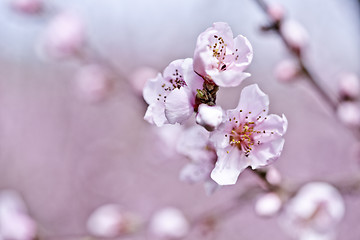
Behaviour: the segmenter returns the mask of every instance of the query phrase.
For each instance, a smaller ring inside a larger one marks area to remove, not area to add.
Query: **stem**
[[[329,92],[325,90],[325,88],[321,86],[318,76],[312,72],[306,63],[303,57],[301,49],[300,50],[292,47],[286,39],[286,38],[282,33],[280,29],[283,20],[276,21],[272,20],[268,12],[268,4],[263,0],[254,0],[268,17],[270,22],[270,24],[264,29],[275,31],[279,36],[284,44],[290,52],[297,60],[301,70],[303,74],[310,83],[314,89],[331,109],[336,115],[337,108],[341,101],[340,101],[339,97],[332,97],[333,94],[329,94]],[[360,126],[354,131],[349,127],[346,126],[355,137],[360,141]]]

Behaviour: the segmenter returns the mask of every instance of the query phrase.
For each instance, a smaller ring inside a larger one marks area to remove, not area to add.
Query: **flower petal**
[[[189,93],[186,89],[182,88],[178,89],[175,89],[169,93],[166,100],[165,107],[165,115],[170,124],[181,123],[182,123],[189,118],[192,114],[194,110],[193,105],[192,107],[191,100],[189,94]]]
[[[241,35],[238,35],[234,40],[235,49],[238,49],[238,51],[236,51],[236,55],[238,56],[237,60],[235,62],[235,66],[234,66],[238,71],[242,71],[246,69],[247,67],[251,62],[253,58],[253,50],[251,45],[247,38]]]
[[[191,159],[192,161],[197,162],[210,161],[216,158],[215,151],[210,151],[207,147],[210,134],[202,126],[196,125],[183,132],[178,141],[177,147],[177,151]]]
[[[164,80],[161,74],[159,72],[158,74],[156,77],[156,78],[149,79],[145,84],[143,91],[143,96],[145,101],[149,104],[151,104],[157,102],[157,98],[158,98],[160,93],[161,95],[164,91],[162,87],[161,86],[164,82]]]
[[[241,84],[244,79],[251,76],[251,74],[249,73],[239,71],[235,69],[234,69],[223,71],[219,72],[218,70],[210,70],[206,72],[211,76],[214,83],[221,87],[235,87]]]
[[[283,147],[285,141],[284,138],[279,138],[272,141],[260,144],[253,148],[251,152],[248,157],[251,163],[250,166],[254,169],[270,164],[279,158],[281,154]]]
[[[229,147],[225,149],[221,149],[217,151],[218,157],[215,167],[211,173],[211,177],[214,181],[220,185],[230,185],[235,184],[239,175],[245,168],[249,166],[249,159],[247,159],[241,151],[233,147]]]
[[[165,124],[169,122],[165,116],[164,108],[165,108],[164,104],[161,102],[157,102],[157,103],[149,105],[145,114],[144,119],[149,122],[149,123],[154,124],[159,127],[163,126]]]
[[[269,103],[269,97],[265,93],[261,91],[257,84],[253,84],[246,87],[242,90],[238,106],[237,106],[236,110],[242,111],[241,118],[242,122],[247,115],[249,121],[255,121],[258,116],[262,116],[267,115]]]

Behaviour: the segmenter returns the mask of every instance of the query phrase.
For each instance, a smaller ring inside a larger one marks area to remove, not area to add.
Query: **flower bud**
[[[153,234],[160,238],[168,238],[172,239],[181,238],[187,235],[189,228],[189,224],[181,211],[175,208],[171,207],[167,207],[162,209],[155,213],[151,220],[150,225],[150,229]]]
[[[277,65],[274,72],[275,77],[281,82],[286,83],[292,82],[298,76],[300,72],[300,69],[298,63],[294,60],[286,59],[288,60],[283,60],[279,63]]]
[[[61,59],[71,57],[79,53],[84,45],[85,41],[85,35],[83,23],[79,17],[73,13],[69,12],[65,12],[60,14],[53,19],[48,26],[44,35],[42,45],[42,49],[47,56],[57,59]]]
[[[357,103],[349,102],[344,102],[339,105],[337,110],[337,114],[340,120],[345,124],[349,126],[355,126],[353,127],[360,126],[360,107]]]
[[[12,0],[11,2],[11,6],[17,11],[22,13],[31,14],[35,14],[40,13],[43,9],[43,0]]]
[[[196,116],[196,123],[202,126],[208,130],[208,131],[212,131],[219,126],[222,121],[223,115],[223,111],[221,107],[217,106],[209,106],[205,104],[200,104],[198,108],[198,112]]]
[[[76,75],[75,79],[76,81],[76,89],[80,98],[88,102],[93,103],[99,102],[103,100],[108,96],[110,91],[112,87],[112,82],[109,73],[102,66],[96,65],[88,65],[81,68]]]
[[[23,240],[31,240],[35,238],[37,230],[36,224],[30,216],[28,215],[26,206],[19,194],[17,192],[10,190],[7,190],[0,192],[0,239]]]
[[[282,178],[279,171],[274,167],[269,167],[269,168],[266,174],[266,180],[271,184],[275,185],[279,185],[281,183],[282,179]]]
[[[280,30],[289,46],[297,52],[300,53],[303,48],[308,44],[309,38],[308,34],[305,28],[299,23],[293,20],[286,20],[288,21],[284,21],[281,25],[281,29]]]
[[[256,201],[255,206],[255,211],[259,216],[268,217],[274,216],[277,212],[278,213],[282,205],[282,202],[278,194],[274,193],[270,192],[272,193],[268,193],[262,196]]]
[[[123,234],[127,234],[135,231],[138,227],[139,223],[135,216],[131,214],[122,211],[119,205],[113,204],[108,204],[99,207],[92,213],[88,219],[87,224],[87,228],[90,233],[96,236],[101,237],[113,238]]]
[[[275,3],[271,4],[270,3],[267,9],[268,15],[274,20],[272,21],[278,22],[282,20],[285,14],[285,11],[283,6],[279,4]]]
[[[340,76],[338,84],[339,93],[342,99],[355,99],[359,97],[360,95],[360,83],[359,79],[356,75],[352,73],[347,73],[349,74],[344,74]]]

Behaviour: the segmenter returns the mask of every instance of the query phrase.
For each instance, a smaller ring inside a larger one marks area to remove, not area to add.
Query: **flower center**
[[[254,138],[253,140],[254,133],[258,133],[254,130],[255,123],[253,122],[245,122],[244,124],[240,124],[238,127],[234,127],[230,134],[229,141],[230,141],[230,145],[235,146],[240,150],[244,152],[247,157],[250,153],[254,144]]]
[[[218,69],[221,71],[225,71],[227,66],[224,62],[226,55],[226,49],[227,45],[222,37],[220,37],[216,35],[214,35],[215,40],[214,44],[209,46],[213,53],[213,57],[214,57],[219,61],[218,64]]]

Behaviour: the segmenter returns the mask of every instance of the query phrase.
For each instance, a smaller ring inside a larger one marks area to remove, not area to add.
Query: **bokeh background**
[[[254,49],[254,59],[248,70],[253,75],[239,87],[219,90],[218,104],[225,108],[236,107],[241,88],[255,82],[270,96],[270,112],[278,114],[284,113],[288,117],[289,124],[284,151],[281,158],[274,164],[285,178],[298,182],[313,180],[331,180],[354,173],[359,170],[359,160],[353,156],[352,149],[356,141],[349,131],[341,125],[328,107],[304,79],[288,84],[280,84],[274,76],[274,68],[280,61],[291,57],[277,35],[263,32],[259,28],[268,21],[254,0],[197,0],[170,1],[166,0],[108,0],[99,2],[94,0],[46,1],[46,12],[38,15],[22,14],[9,7],[9,1],[1,0],[0,5],[0,189],[14,189],[20,192],[28,205],[31,216],[38,221],[44,236],[61,236],[54,239],[63,239],[86,232],[86,222],[89,215],[96,207],[106,203],[117,203],[147,219],[157,210],[165,206],[178,207],[190,219],[221,204],[226,204],[248,184],[254,182],[255,178],[246,172],[241,175],[236,185],[224,187],[211,196],[207,196],[201,184],[192,185],[179,181],[179,171],[188,162],[185,158],[173,152],[170,141],[164,143],[156,128],[143,120],[146,106],[140,95],[135,94],[129,82],[133,73],[140,67],[150,67],[160,72],[174,59],[192,57],[197,35],[217,21],[228,22],[235,35],[242,34],[250,40]],[[332,92],[336,92],[338,77],[345,72],[360,73],[360,37],[359,2],[354,0],[277,0],[285,7],[287,16],[300,22],[307,30],[310,38],[305,55],[308,64],[321,80],[320,84]],[[80,98],[76,85],[76,75],[83,63],[76,60],[56,61],[39,54],[38,45],[48,23],[55,14],[64,10],[70,10],[77,13],[84,22],[88,47],[108,61],[120,73],[113,80],[112,89],[102,101],[90,103]],[[252,202],[248,202],[245,206],[220,223],[212,239],[289,239],[279,226],[276,218],[262,219],[254,213]],[[339,239],[350,240],[360,240],[360,196],[345,196],[347,212],[339,230]],[[151,239],[145,232],[125,239]],[[191,235],[186,239],[199,239]]]

